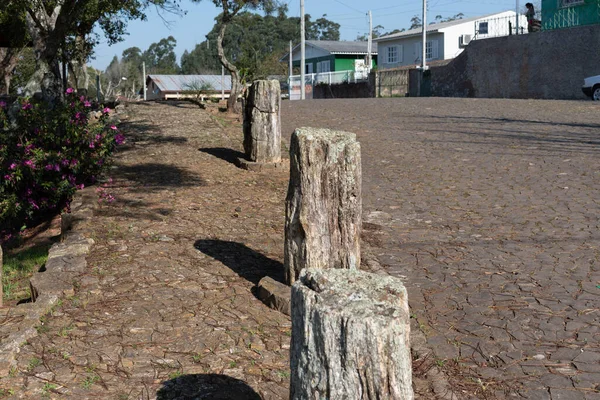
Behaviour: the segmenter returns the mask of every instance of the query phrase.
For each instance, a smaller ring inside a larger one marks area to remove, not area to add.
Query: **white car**
[[[582,88],[583,93],[588,96],[592,98],[592,100],[596,101],[600,101],[600,75],[589,77],[584,79],[584,84]]]

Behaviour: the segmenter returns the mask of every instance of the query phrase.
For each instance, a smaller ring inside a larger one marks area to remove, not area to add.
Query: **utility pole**
[[[516,24],[515,22],[516,30],[516,34],[519,34],[519,7],[519,0],[516,0]]]
[[[143,83],[142,81],[143,89],[143,100],[146,101],[147,99],[147,95],[146,78],[146,74],[145,63],[144,61],[142,66],[143,68]]]
[[[368,41],[367,46],[367,59],[366,61],[367,73],[370,73],[372,64],[372,15],[370,10],[368,11],[369,25]]]
[[[300,26],[301,32],[301,60],[300,64],[301,70],[301,100],[305,100],[306,95],[305,90],[305,67],[306,69],[305,62],[305,21],[304,4],[304,0],[300,0],[300,6],[301,22]]]
[[[427,68],[426,61],[426,40],[427,18],[427,0],[423,0],[423,7],[422,30],[422,69],[423,73]]]
[[[292,84],[291,79],[293,72],[293,63],[292,50],[293,52],[292,45],[292,41],[290,41],[289,44],[289,64],[288,85],[288,99],[292,100],[291,99],[291,90],[292,92],[291,86]]]

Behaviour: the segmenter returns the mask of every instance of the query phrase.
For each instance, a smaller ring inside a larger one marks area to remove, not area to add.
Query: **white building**
[[[493,37],[505,36],[516,32],[517,19],[515,11],[505,11],[505,12],[435,24],[427,25],[426,53],[427,61],[444,60],[452,59],[459,55],[471,40],[482,39]],[[373,39],[378,45],[378,65],[380,69],[420,65],[422,54],[422,28],[418,28]],[[527,21],[524,15],[518,16],[519,34],[527,33]]]

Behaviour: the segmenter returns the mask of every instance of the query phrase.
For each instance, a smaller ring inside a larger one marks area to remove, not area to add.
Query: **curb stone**
[[[0,341],[0,377],[7,377],[16,366],[16,356],[20,351],[20,347],[26,342],[38,334],[36,326],[40,324],[41,317],[50,312],[58,302],[60,298],[74,293],[73,281],[75,277],[85,270],[87,264],[85,258],[94,242],[92,238],[86,238],[85,233],[89,231],[88,223],[95,207],[95,196],[92,188],[87,188],[77,193],[71,205],[71,214],[61,214],[61,242],[55,244],[50,248],[47,261],[43,272],[36,272],[31,278],[30,283],[33,302],[20,305],[14,308],[13,315],[18,315],[23,318],[11,328],[11,333]]]

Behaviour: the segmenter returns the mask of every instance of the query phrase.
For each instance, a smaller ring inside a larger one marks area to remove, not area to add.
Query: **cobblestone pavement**
[[[133,116],[121,125],[128,140],[109,175],[114,179],[100,188],[99,196],[116,198],[113,203],[103,203],[95,213],[92,229],[95,243],[88,259],[88,272],[76,280],[76,295],[68,298],[38,327],[39,335],[23,346],[18,358],[18,367],[11,376],[0,381],[0,397],[76,399],[283,399],[288,398],[290,321],[288,317],[268,308],[253,296],[251,289],[263,275],[282,278],[283,206],[288,172],[284,169],[277,173],[252,173],[236,168],[231,162],[242,147],[240,123],[217,113],[210,114],[190,104],[173,102],[169,105],[150,103],[132,106]]]
[[[405,276],[412,310],[436,355],[435,363],[444,370],[457,394],[470,398],[600,399],[600,235],[599,231],[600,173],[600,110],[595,102],[583,102],[471,99],[404,99],[327,100],[285,103],[282,112],[285,136],[289,137],[294,128],[302,126],[325,127],[357,132],[363,150],[363,204],[366,236],[376,249],[378,257],[390,273]]]

